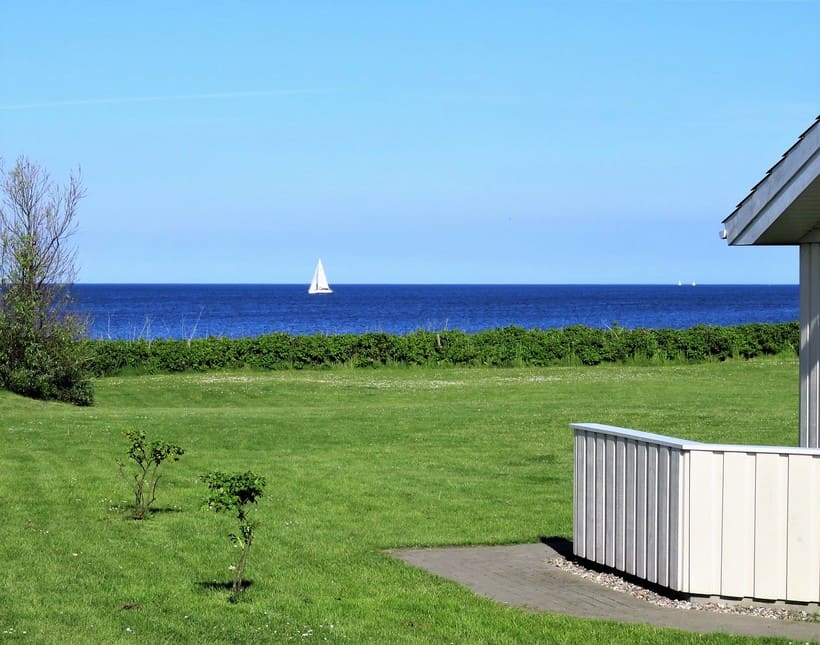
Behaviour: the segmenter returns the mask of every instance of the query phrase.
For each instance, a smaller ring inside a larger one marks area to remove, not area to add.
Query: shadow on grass
[[[164,514],[181,513],[184,509],[177,507],[151,507],[146,516],[147,517],[154,514]]]
[[[570,560],[574,559],[573,550],[573,545],[572,541],[560,536],[551,536],[547,537],[543,536],[540,538],[540,542],[548,546],[565,558]]]
[[[125,505],[117,505],[110,508],[106,519],[117,519],[139,521],[148,520],[154,515],[174,514],[183,512],[183,509],[178,507],[165,507],[151,508],[145,515],[139,516],[134,513],[133,507]]]
[[[194,584],[198,589],[206,591],[232,591],[233,585],[233,581],[224,582],[214,581],[201,581]],[[253,580],[243,580],[242,585],[242,591],[246,590],[253,585]]]

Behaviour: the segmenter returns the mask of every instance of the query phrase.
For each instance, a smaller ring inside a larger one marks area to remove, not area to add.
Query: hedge
[[[465,366],[500,366],[594,365],[615,362],[649,363],[719,361],[731,358],[747,359],[766,354],[797,353],[799,348],[799,324],[793,323],[753,324],[728,327],[700,325],[685,329],[628,329],[617,327],[602,329],[578,326],[544,330],[509,327],[472,333],[455,330],[437,332],[417,331],[403,335],[376,333],[328,335],[293,335],[282,333],[235,339],[216,337],[188,340],[88,340],[92,372],[98,376],[113,375],[124,372],[157,373],[235,368],[294,369],[336,366],[369,367],[387,365]]]

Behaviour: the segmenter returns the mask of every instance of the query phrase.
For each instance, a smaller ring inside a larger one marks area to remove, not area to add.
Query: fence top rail
[[[620,437],[640,442],[654,444],[678,449],[682,451],[699,452],[759,453],[785,455],[805,455],[820,458],[820,448],[806,448],[783,446],[744,445],[738,444],[716,444],[700,442],[609,425],[596,423],[571,423],[570,427],[576,432],[586,432]]]
[[[631,429],[596,423],[571,423],[570,427],[576,431],[590,432],[594,433],[621,437],[645,443],[651,443],[681,449],[686,449],[690,446],[694,446],[701,445],[696,442],[670,436],[662,435]]]

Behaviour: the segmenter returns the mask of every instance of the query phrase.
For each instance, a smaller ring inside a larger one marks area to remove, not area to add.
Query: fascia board
[[[752,190],[752,191],[723,222],[728,244],[743,245],[755,244],[783,213],[820,174],[820,161],[817,156],[820,149],[820,121],[816,121],[802,137]],[[795,239],[793,243],[798,244],[800,239]]]

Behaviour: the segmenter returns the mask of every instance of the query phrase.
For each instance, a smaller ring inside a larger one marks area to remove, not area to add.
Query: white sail
[[[323,266],[321,259],[319,259],[308,291],[309,294],[329,294],[333,292],[329,285]]]

